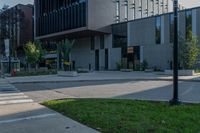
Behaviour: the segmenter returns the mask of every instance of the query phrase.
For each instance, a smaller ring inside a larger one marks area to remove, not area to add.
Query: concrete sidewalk
[[[24,104],[18,104],[12,105],[0,106],[0,132],[3,133],[98,133],[98,132],[90,128],[70,119],[66,117],[43,106],[36,103],[26,103]]]
[[[37,103],[33,102],[33,100],[28,98],[28,97],[15,88],[4,79],[0,79],[0,133],[97,133],[97,131],[79,123],[62,115],[43,106]]]
[[[104,71],[106,72],[101,72],[83,73],[79,74],[79,76],[75,77],[63,77],[55,75],[36,76],[18,77],[7,77],[6,80],[10,83],[32,83],[57,82],[63,82],[82,81],[96,81],[101,80],[99,81],[116,80],[172,80],[172,76],[164,75],[162,73],[158,72],[153,73],[139,72],[128,72],[110,71]],[[180,76],[179,79],[185,81],[192,81],[196,82],[200,81],[200,75],[195,75],[197,76]]]

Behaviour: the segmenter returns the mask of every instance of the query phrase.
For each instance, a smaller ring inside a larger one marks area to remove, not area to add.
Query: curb
[[[24,84],[37,83],[57,83],[72,82],[98,82],[113,81],[173,81],[173,79],[144,79],[146,78],[142,79],[142,78],[140,79],[100,79],[94,80],[96,79],[92,80],[73,80],[69,81],[71,80],[61,81],[22,81],[16,82],[8,81],[8,83],[13,84],[21,84],[26,83]],[[200,82],[200,80],[186,79],[179,79],[179,81],[188,82]]]

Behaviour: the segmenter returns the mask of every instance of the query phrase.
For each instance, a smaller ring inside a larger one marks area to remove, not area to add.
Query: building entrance
[[[124,59],[125,66],[127,69],[138,70],[140,69],[140,46],[130,46],[132,47],[127,47],[126,54],[125,53],[126,57]]]

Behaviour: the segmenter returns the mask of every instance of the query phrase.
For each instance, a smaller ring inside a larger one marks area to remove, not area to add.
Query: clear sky
[[[33,4],[33,0],[0,0],[0,7],[1,9],[4,4],[5,6],[5,4],[10,6],[11,7],[20,3],[23,4]]]
[[[31,3],[32,5],[33,1],[34,0],[0,0],[0,8],[5,4],[10,5],[8,6],[13,6],[19,3],[26,4]],[[180,3],[186,7],[186,8],[200,6],[200,0],[179,0],[179,4]]]

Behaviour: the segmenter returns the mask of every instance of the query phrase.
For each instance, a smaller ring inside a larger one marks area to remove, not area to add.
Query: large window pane
[[[190,10],[186,11],[186,38],[187,40],[191,39],[192,35],[192,12],[193,11]]]
[[[127,46],[127,23],[123,23],[121,24],[117,24],[112,26],[113,40],[113,48],[115,48]]]
[[[161,42],[161,17],[159,16],[160,17],[156,17],[156,31],[155,29],[156,33],[156,44],[160,44]]]
[[[39,4],[37,1],[36,3],[40,5],[36,6],[41,8],[40,13],[37,14],[37,23],[39,23],[37,33],[39,35],[43,35],[58,32],[60,32],[64,30],[68,30],[78,28],[85,26],[86,26],[86,1],[84,0],[39,0]]]

